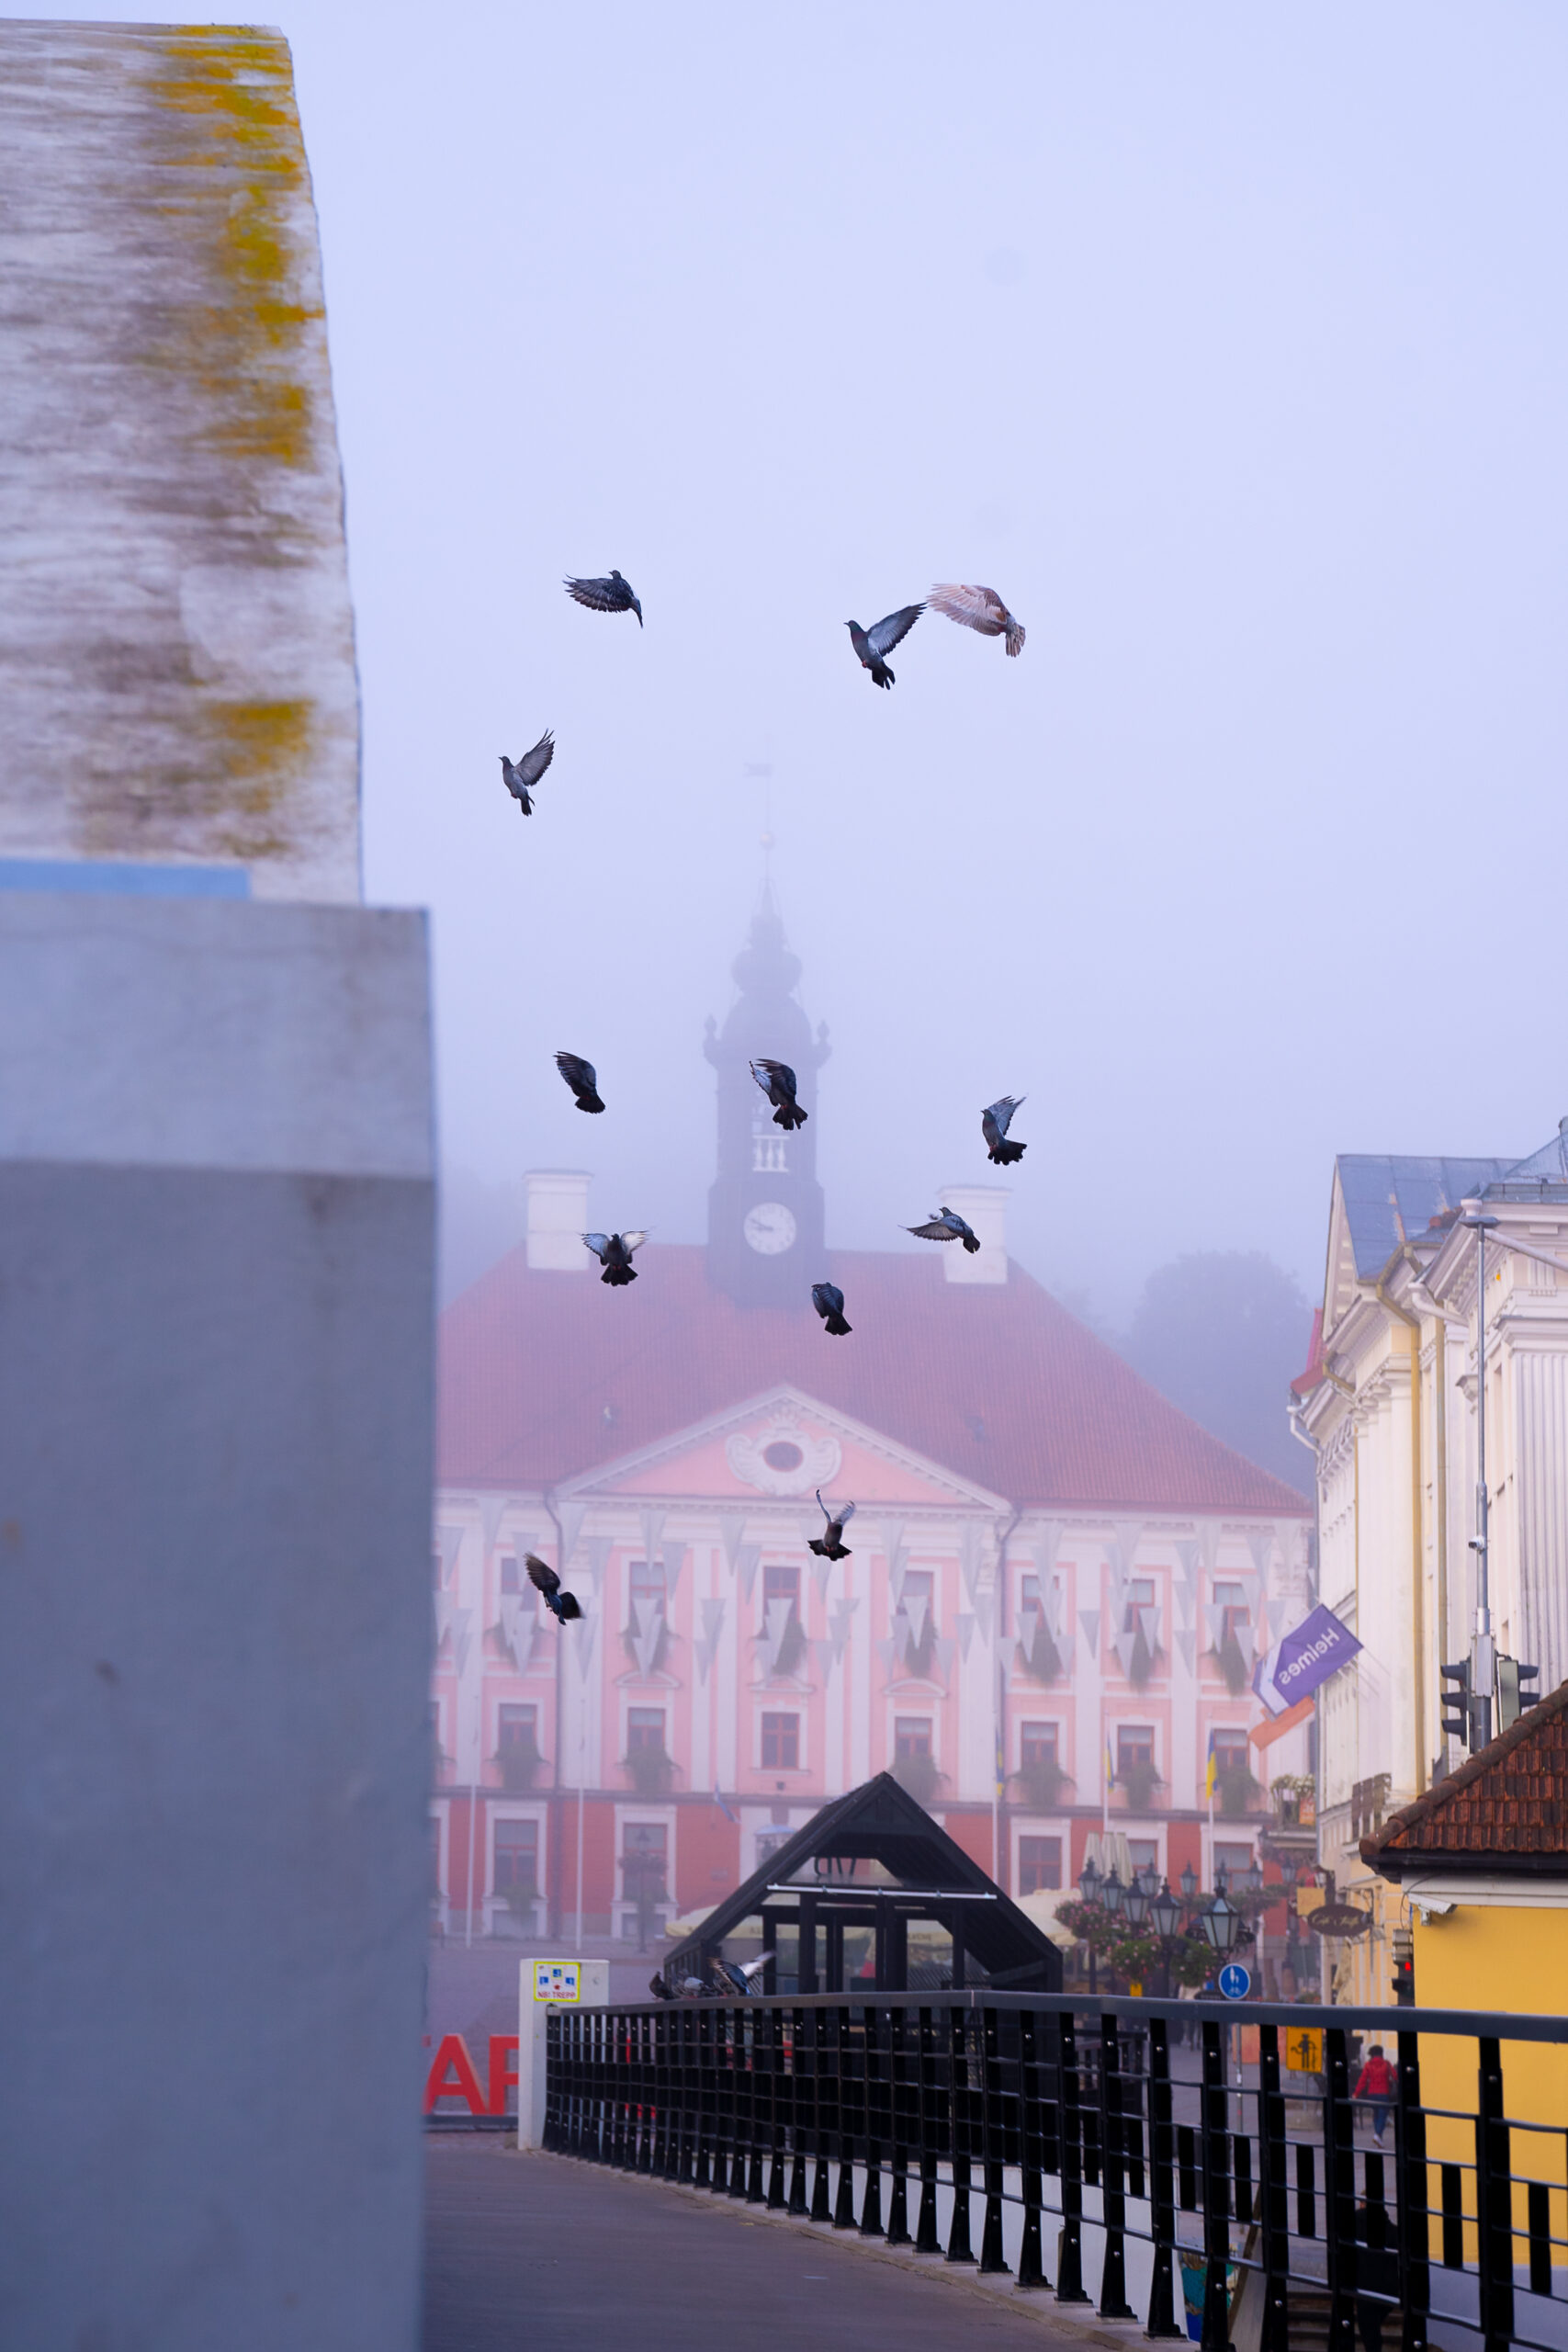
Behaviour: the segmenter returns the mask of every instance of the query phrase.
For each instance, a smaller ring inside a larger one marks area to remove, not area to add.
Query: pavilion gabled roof
[[[687,1962],[696,1968],[703,1952],[714,1951],[761,1912],[769,1890],[808,1871],[818,1857],[878,1861],[900,1885],[916,1891],[995,1897],[964,1911],[964,1949],[993,1979],[1043,1965],[1049,1984],[1059,1981],[1059,1953],[1049,1939],[889,1772],[883,1772],[822,1808],[728,1897],[706,1916],[700,1928],[662,1963],[667,1979],[678,1981]],[[851,1893],[846,1882],[824,1882],[824,1892]]]

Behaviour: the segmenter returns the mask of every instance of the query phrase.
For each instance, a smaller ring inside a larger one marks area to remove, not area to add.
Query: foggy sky
[[[367,894],[433,910],[444,1158],[491,1182],[538,1165],[592,1167],[593,1222],[699,1238],[714,1159],[713,1076],[700,1050],[757,894],[769,763],[774,876],[810,1016],[833,1033],[821,1084],[819,1159],[834,1246],[897,1247],[950,1181],[987,1181],[978,1109],[1003,1090],[1026,1093],[1009,1239],[1032,1271],[1124,1317],[1147,1271],[1184,1249],[1265,1249],[1318,1294],[1332,1159],[1341,1149],[1524,1154],[1568,1111],[1562,1013],[1564,700],[1565,16],[1552,5],[840,8],[407,6],[312,0],[286,10],[321,218],[364,691]],[[846,636],[944,578],[993,583],[1029,627],[1021,660],[929,614],[895,657],[896,689],[873,691]],[[618,565],[637,587],[648,627],[577,610],[559,577]],[[553,726],[558,752],[527,823],[505,797],[498,766]],[[610,1114],[578,1115],[549,1058],[562,1046],[596,1061]]]

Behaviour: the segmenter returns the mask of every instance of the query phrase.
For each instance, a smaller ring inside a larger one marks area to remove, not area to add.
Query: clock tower
[[[740,993],[720,1033],[710,1017],[704,1051],[717,1071],[717,1173],[709,1196],[707,1261],[710,1282],[743,1306],[810,1307],[810,1286],[826,1275],[823,1196],[815,1174],[817,1091],[814,1075],[829,1052],[825,1023],[814,1038],[795,990],[802,967],[787,945],[770,885],[765,883],[748,942],[731,968]],[[774,1124],[772,1106],[751,1075],[750,1061],[762,1057],[785,1062],[795,1071],[799,1104],[808,1114],[806,1125],[789,1132]]]

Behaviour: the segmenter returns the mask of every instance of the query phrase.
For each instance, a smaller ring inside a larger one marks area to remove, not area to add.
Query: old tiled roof
[[[1359,1842],[1362,1860],[1386,1878],[1397,1879],[1417,1869],[1516,1871],[1568,1875],[1568,1683],[1563,1684],[1465,1763]]]
[[[1375,1154],[1340,1154],[1336,1164],[1359,1280],[1374,1280],[1405,1236],[1413,1238],[1425,1231],[1433,1217],[1506,1175],[1515,1163],[1507,1159]]]
[[[693,1245],[649,1245],[637,1258],[642,1279],[629,1288],[609,1289],[588,1275],[529,1270],[523,1248],[511,1252],[442,1316],[438,1465],[446,1485],[553,1486],[709,1419],[782,1385],[792,1385],[966,1479],[1018,1504],[1300,1518],[1310,1509],[1301,1495],[1212,1437],[1150,1386],[1014,1262],[1004,1285],[950,1283],[935,1253],[829,1252],[829,1277],[844,1289],[853,1337],[830,1340],[813,1311],[739,1306],[707,1282],[705,1251]]]

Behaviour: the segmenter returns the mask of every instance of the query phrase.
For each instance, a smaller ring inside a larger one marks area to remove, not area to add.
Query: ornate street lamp
[[[1100,1874],[1092,1858],[1088,1856],[1077,1878],[1081,1898],[1087,1905],[1095,1902],[1100,1879]]]
[[[1151,1860],[1137,1875],[1145,1896],[1152,1902],[1159,1891],[1160,1873]]]
[[[1181,1922],[1182,1906],[1172,1894],[1168,1880],[1150,1905],[1148,1913],[1149,1922],[1156,1935],[1164,1942],[1174,1940]]]
[[[1190,1861],[1179,1874],[1179,1883],[1183,1899],[1189,1905],[1194,1903],[1200,1882]]]
[[[1143,1925],[1149,1905],[1149,1896],[1141,1873],[1134,1873],[1123,1897],[1123,1914],[1129,1924],[1135,1928]]]
[[[1243,1924],[1242,1915],[1227,1902],[1223,1884],[1209,1906],[1199,1914],[1194,1923],[1196,1928],[1221,1959],[1226,1958],[1235,1947]],[[1223,1871],[1216,1871],[1216,1877],[1223,1879]]]
[[[1099,1899],[1108,1915],[1113,1918],[1121,1916],[1126,1893],[1113,1867],[1101,1882],[1099,1892]]]

